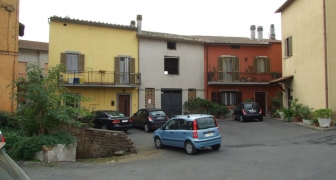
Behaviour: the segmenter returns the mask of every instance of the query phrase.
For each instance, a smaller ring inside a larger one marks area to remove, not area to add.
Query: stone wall
[[[77,139],[76,159],[96,158],[113,156],[115,152],[119,151],[123,151],[130,152],[134,150],[133,142],[128,137],[125,132],[121,131],[101,130],[102,129],[88,128],[64,127],[61,128],[66,131],[67,131],[76,137]]]

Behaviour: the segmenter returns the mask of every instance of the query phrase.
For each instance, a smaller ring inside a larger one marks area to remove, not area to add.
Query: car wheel
[[[128,130],[124,130],[124,131],[126,134]]]
[[[241,114],[240,118],[240,122],[242,122],[242,124],[245,120],[243,116]]]
[[[221,144],[218,144],[210,147],[214,150],[219,150],[221,146]]]
[[[163,146],[162,142],[160,138],[156,136],[154,139],[155,147],[159,149],[163,148]]]
[[[101,129],[108,130],[108,127],[105,125],[104,124],[101,128]]]
[[[194,146],[190,141],[187,141],[185,144],[185,149],[187,153],[187,154],[192,155],[196,154],[197,150]]]
[[[150,126],[146,123],[144,126],[145,133],[146,132],[151,132],[151,130]]]
[[[263,121],[263,117],[262,116],[259,120],[259,121]]]

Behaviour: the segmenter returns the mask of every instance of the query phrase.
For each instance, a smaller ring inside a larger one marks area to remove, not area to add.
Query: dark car
[[[263,121],[262,109],[260,107],[258,103],[254,102],[242,102],[244,103],[240,103],[237,107],[234,108],[233,112],[233,116],[234,120],[239,120],[242,122],[244,122],[248,120],[258,119],[259,121]]]
[[[131,118],[133,122],[133,127],[137,127],[144,128],[145,131],[147,132],[151,132],[151,131],[159,128],[162,127],[163,124],[166,123],[169,118],[163,110],[158,108],[145,108],[137,111]]]
[[[106,129],[117,130],[121,130],[125,132],[126,132],[133,127],[132,122],[132,120],[128,117],[126,116],[122,113],[118,111],[112,110],[97,110],[99,111],[94,111],[92,112],[92,116],[94,120],[94,127],[97,128]]]

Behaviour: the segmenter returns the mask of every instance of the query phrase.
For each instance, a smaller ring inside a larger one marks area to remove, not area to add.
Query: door
[[[266,114],[267,109],[266,108],[266,93],[264,92],[255,92],[255,102],[259,104],[259,105],[262,110],[262,115],[265,116]]]
[[[161,109],[163,109],[166,114],[167,115],[171,118],[175,116],[176,115],[181,115],[182,113],[182,90],[170,90],[164,89],[166,90],[161,90]]]
[[[118,98],[118,111],[119,111],[125,115],[129,117],[131,116],[130,113],[130,95],[119,95]]]
[[[173,120],[170,120],[165,126],[163,131],[161,135],[161,139],[163,144],[166,145],[174,146],[175,144],[175,134],[174,134],[176,130],[176,122],[173,118]]]

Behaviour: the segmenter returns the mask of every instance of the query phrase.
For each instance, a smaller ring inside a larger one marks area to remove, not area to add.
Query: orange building
[[[281,41],[275,39],[274,28],[272,24],[270,30],[271,34],[269,39],[263,39],[263,29],[260,25],[258,28],[257,37],[255,31],[256,27],[252,24],[251,29],[251,37],[224,37],[202,36],[196,36],[205,42],[204,48],[205,54],[204,52],[205,59],[204,64],[205,80],[204,84],[205,92],[204,98],[211,99],[211,101],[226,105],[231,108],[241,102],[249,99],[258,103],[262,107],[264,116],[270,113],[271,101],[270,97],[277,97],[277,92],[282,92],[281,88],[275,85],[270,85],[270,80],[281,77],[282,68]]]

